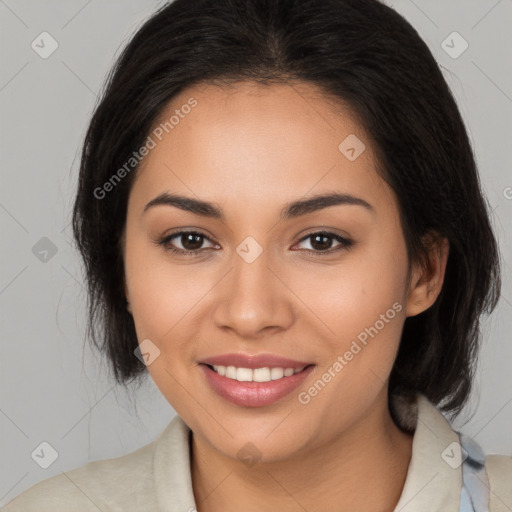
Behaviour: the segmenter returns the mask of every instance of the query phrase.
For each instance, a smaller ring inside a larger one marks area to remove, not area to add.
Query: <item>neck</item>
[[[205,440],[193,435],[191,446],[191,469],[193,489],[198,512],[234,511],[243,510],[250,512],[313,510],[344,512],[356,510],[367,510],[382,512],[393,512],[403,489],[412,453],[413,435],[405,433],[396,426],[389,413],[386,396],[384,400],[380,398],[366,415],[349,428],[315,450],[299,453],[295,457],[273,462],[259,462],[249,468],[242,461],[227,457],[218,451]]]

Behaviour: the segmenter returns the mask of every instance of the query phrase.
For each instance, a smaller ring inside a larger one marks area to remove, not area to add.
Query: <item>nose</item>
[[[232,267],[218,287],[213,318],[214,322],[220,329],[233,331],[238,337],[246,339],[258,339],[272,331],[278,332],[290,328],[294,320],[295,314],[293,306],[293,293],[286,285],[285,281],[268,257],[269,251],[264,251],[254,260],[242,256],[237,252],[233,252]]]

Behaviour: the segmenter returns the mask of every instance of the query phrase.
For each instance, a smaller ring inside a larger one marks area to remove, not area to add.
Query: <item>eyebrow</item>
[[[330,206],[341,205],[350,205],[361,206],[371,213],[375,213],[374,207],[369,203],[363,199],[348,194],[336,193],[330,193],[328,194],[318,195],[288,203],[282,209],[280,215],[281,220],[287,220],[311,213],[325,208]],[[224,221],[225,217],[221,209],[218,205],[209,202],[175,194],[164,192],[147,203],[143,211],[144,214],[150,208],[161,205],[173,206],[200,216],[208,217]]]

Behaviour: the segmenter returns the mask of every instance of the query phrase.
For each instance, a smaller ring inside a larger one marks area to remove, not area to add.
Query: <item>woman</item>
[[[453,430],[440,411],[456,416],[469,397],[480,338],[479,317],[496,306],[500,289],[498,252],[467,133],[455,102],[430,51],[412,27],[394,11],[376,0],[177,0],[156,13],[136,34],[117,61],[90,125],[83,150],[72,226],[88,274],[90,327],[93,342],[108,355],[116,381],[126,383],[149,374],[178,415],[154,442],[122,457],[90,463],[37,484],[5,506],[7,512],[35,510],[254,511],[275,510],[484,511],[511,505],[512,458],[496,455],[486,457],[476,443]]]

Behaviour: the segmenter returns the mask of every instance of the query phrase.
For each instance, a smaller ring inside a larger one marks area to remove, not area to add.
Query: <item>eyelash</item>
[[[211,239],[203,233],[196,231],[179,231],[164,237],[156,242],[158,245],[163,246],[164,250],[165,250],[178,255],[197,257],[205,249],[192,250],[178,249],[169,244],[172,239],[188,234],[195,234],[213,243]],[[339,246],[333,249],[329,249],[324,251],[318,251],[307,249],[305,250],[319,256],[329,255],[339,250],[349,250],[355,244],[352,240],[344,238],[336,234],[324,231],[319,231],[310,233],[301,239],[299,243],[308,239],[316,235],[322,235],[340,242]]]

